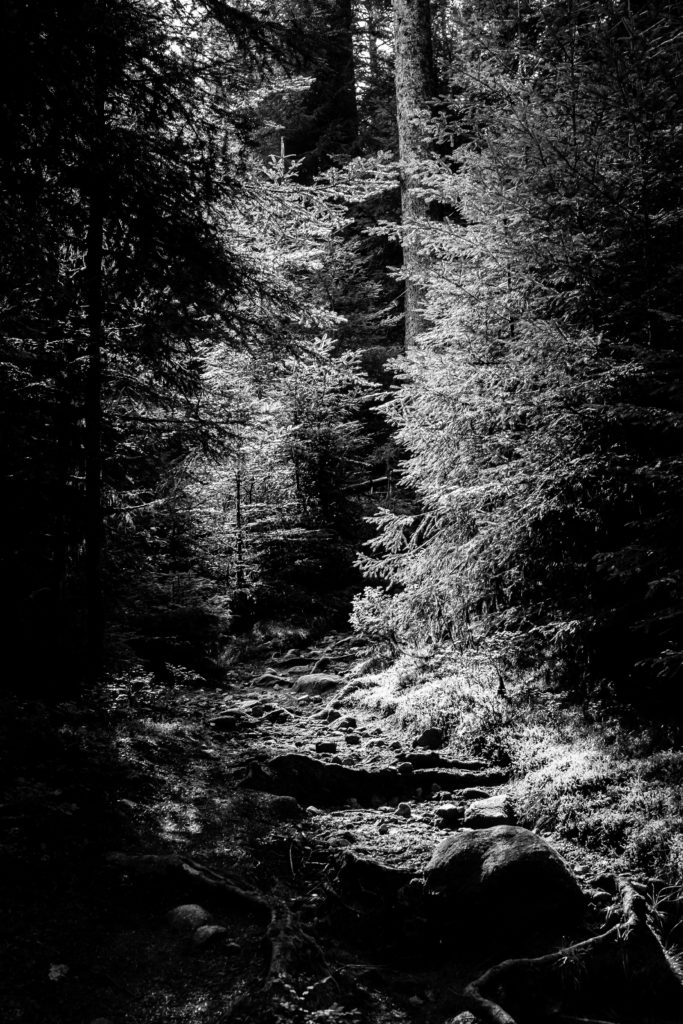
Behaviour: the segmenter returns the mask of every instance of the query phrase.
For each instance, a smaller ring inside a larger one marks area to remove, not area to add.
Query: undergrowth
[[[631,729],[613,709],[580,707],[536,677],[507,682],[505,694],[499,692],[500,678],[495,666],[470,655],[456,659],[451,652],[421,652],[417,650],[400,655],[390,666],[358,680],[357,701],[394,718],[413,735],[432,725],[444,728],[453,754],[479,757],[511,769],[510,791],[519,823],[544,835],[573,862],[591,871],[617,870],[655,881],[658,893],[668,887],[669,899],[681,905],[683,883],[683,753],[665,730]]]

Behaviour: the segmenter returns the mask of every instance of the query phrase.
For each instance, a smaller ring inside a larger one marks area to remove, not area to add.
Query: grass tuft
[[[520,679],[507,685],[506,695],[500,695],[496,668],[471,655],[457,658],[450,652],[404,652],[389,666],[361,677],[355,699],[361,705],[394,717],[399,725],[415,734],[433,725],[445,729],[453,755],[483,757],[491,763],[510,766],[511,780],[508,787],[520,823],[546,836],[571,862],[597,874],[607,869],[629,872],[680,894],[683,890],[683,753],[661,734],[657,737],[644,730],[630,731],[616,714],[580,708],[535,678]],[[678,899],[679,918],[683,918],[683,902]]]

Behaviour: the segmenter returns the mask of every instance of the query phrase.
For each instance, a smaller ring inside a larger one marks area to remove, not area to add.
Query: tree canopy
[[[34,676],[97,677],[118,659],[153,658],[161,666],[199,646],[216,656],[226,635],[279,615],[344,621],[354,590],[356,628],[398,643],[430,640],[483,651],[503,666],[552,672],[573,686],[601,685],[626,698],[668,694],[680,676],[680,320],[681,11],[678,6],[595,0],[392,4],[378,0],[171,3],[167,0],[99,0],[88,4],[10,3],[5,17],[1,271],[3,285],[1,375],[6,518],[3,558],[9,639]]]

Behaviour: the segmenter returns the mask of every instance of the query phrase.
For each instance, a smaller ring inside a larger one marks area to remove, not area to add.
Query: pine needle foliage
[[[407,452],[403,480],[418,500],[415,514],[400,516],[385,511],[376,518],[378,533],[362,566],[382,586],[368,589],[356,606],[359,626],[397,636],[450,637],[516,665],[543,665],[580,687],[599,679],[628,699],[647,692],[667,701],[683,670],[681,631],[683,451],[681,322],[683,317],[680,169],[683,152],[683,13],[678,4],[645,5],[589,0],[535,3],[465,5],[458,22],[459,48],[452,69],[452,98],[431,125],[443,157],[423,173],[424,192],[455,212],[431,227],[423,243],[429,258],[427,328],[414,351],[396,365],[400,382],[384,408]]]

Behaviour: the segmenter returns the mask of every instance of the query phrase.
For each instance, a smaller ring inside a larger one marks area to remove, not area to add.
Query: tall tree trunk
[[[424,111],[434,94],[434,78],[431,31],[430,0],[393,0],[394,26],[395,73],[401,190],[404,271],[406,279],[405,294],[405,349],[411,348],[423,327],[422,304],[425,292],[419,280],[424,267],[421,255],[420,239],[427,217],[427,204],[419,194],[417,168],[419,161],[428,155],[428,148],[424,140]]]
[[[85,265],[85,278],[87,313],[87,339],[84,407],[85,411],[85,532],[86,554],[86,677],[91,683],[97,680],[102,669],[104,638],[104,613],[102,587],[103,527],[102,486],[102,360],[104,324],[103,254],[104,248],[104,216],[105,202],[103,176],[104,161],[104,92],[101,69],[98,64],[101,55],[97,37],[94,55],[93,131],[88,172],[89,186],[89,205]]]
[[[236,584],[238,589],[242,590],[245,584],[244,567],[244,550],[243,527],[242,502],[242,470],[240,465],[237,471],[235,480],[236,486],[235,499],[236,521],[236,547],[237,551],[236,572]]]
[[[353,18],[352,0],[337,0],[336,8],[336,17],[332,25],[332,45],[328,59],[337,90],[337,103],[343,123],[343,140],[348,147],[355,142],[358,132],[358,113],[356,91],[356,79],[354,53]]]
[[[301,119],[286,132],[287,152],[302,157],[304,161],[300,172],[304,180],[311,180],[316,173],[329,167],[334,154],[353,151],[358,138],[358,117],[354,52],[354,25],[352,0],[314,0],[313,4],[301,4],[301,14],[308,19],[302,23],[301,29],[313,54],[309,71],[313,81],[305,99]]]
[[[368,51],[368,67],[370,84],[371,88],[376,84],[378,77],[379,64],[377,43],[378,27],[379,20],[376,5],[376,0],[366,0],[367,43]]]

